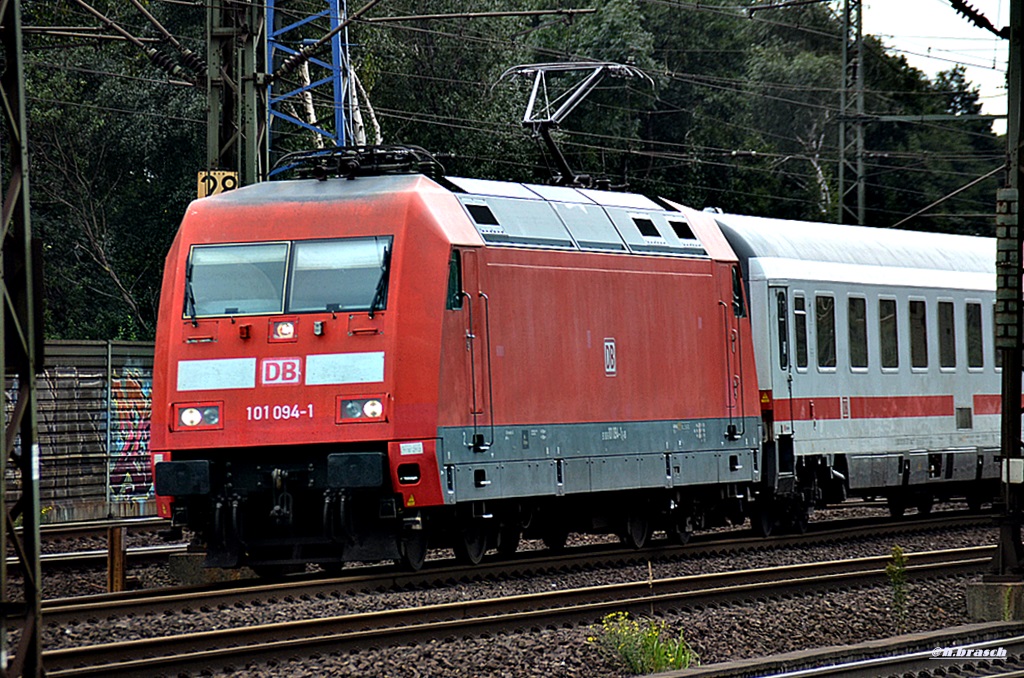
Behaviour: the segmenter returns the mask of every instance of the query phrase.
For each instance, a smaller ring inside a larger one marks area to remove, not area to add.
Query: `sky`
[[[966,66],[967,79],[980,88],[984,114],[1005,114],[1007,105],[1005,77],[1008,50],[1006,41],[986,30],[978,27],[955,11],[947,0],[864,0],[862,8],[864,33],[878,36],[891,52],[904,55],[910,64],[931,77],[958,64]],[[989,19],[996,29],[1008,25],[1010,0],[968,0],[969,4]],[[993,127],[998,132],[1005,132],[1005,122],[999,120]]]

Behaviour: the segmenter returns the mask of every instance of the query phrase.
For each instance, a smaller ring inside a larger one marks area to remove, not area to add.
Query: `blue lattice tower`
[[[329,62],[325,57],[310,57],[306,66],[293,72],[287,80],[275,80],[270,83],[268,93],[268,141],[272,158],[280,156],[284,150],[295,150],[317,146],[329,147],[357,142],[351,111],[355,108],[347,27],[330,38]],[[346,0],[267,0],[268,71],[275,72],[284,60],[297,54],[301,48],[329,32],[334,32],[348,15]],[[292,148],[283,148],[289,135],[297,133],[307,136],[299,143],[291,143]]]

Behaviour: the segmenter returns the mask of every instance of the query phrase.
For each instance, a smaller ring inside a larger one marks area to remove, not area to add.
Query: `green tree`
[[[169,82],[138,49],[122,43],[100,46],[76,37],[31,34],[27,43],[26,70],[34,226],[44,241],[44,273],[47,337],[90,339],[150,339],[154,334],[163,257],[190,198],[195,196],[195,172],[200,168],[205,131],[203,90]],[[25,23],[55,26],[81,24],[81,17],[62,6],[39,4]],[[162,15],[184,39],[202,34],[201,12],[184,13],[173,7]],[[127,3],[96,4],[112,18],[142,32],[138,13]]]

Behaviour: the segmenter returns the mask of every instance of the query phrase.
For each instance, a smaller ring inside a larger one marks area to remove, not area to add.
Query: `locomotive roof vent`
[[[707,254],[682,215],[662,210],[642,196],[618,194],[617,205],[599,204],[594,199],[603,196],[585,196],[584,191],[563,187],[545,187],[555,191],[542,198],[547,191],[538,186],[450,178],[450,182],[468,192],[455,194],[485,241],[494,245],[536,247],[703,257]],[[471,192],[467,189],[483,189],[491,194]]]

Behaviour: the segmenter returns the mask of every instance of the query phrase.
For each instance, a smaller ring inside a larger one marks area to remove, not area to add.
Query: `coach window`
[[[939,356],[940,368],[951,369],[956,367],[955,311],[953,301],[939,301],[938,306]]]
[[[982,307],[980,302],[966,302],[965,307],[965,317],[968,369],[977,369],[984,367],[984,345],[982,327]]]
[[[859,370],[867,369],[868,365],[867,332],[866,301],[863,297],[849,297],[848,302],[848,318],[849,352],[850,367]]]
[[[897,314],[897,305],[895,299],[879,299],[879,327],[881,368],[886,369],[899,369],[899,348]]]
[[[825,295],[817,295],[815,301],[815,320],[817,357],[818,367],[824,369],[834,369],[836,365],[836,348],[835,301],[834,297]]]
[[[794,295],[793,304],[795,343],[795,355],[797,368],[802,369],[806,369],[808,365],[808,334],[807,315],[805,305],[805,297],[802,295]]]
[[[924,369],[928,367],[926,302],[922,300],[910,300],[909,306],[910,341],[911,345],[911,368]]]
[[[446,309],[449,310],[458,310],[462,308],[463,304],[461,276],[461,251],[453,249],[450,257]]]

